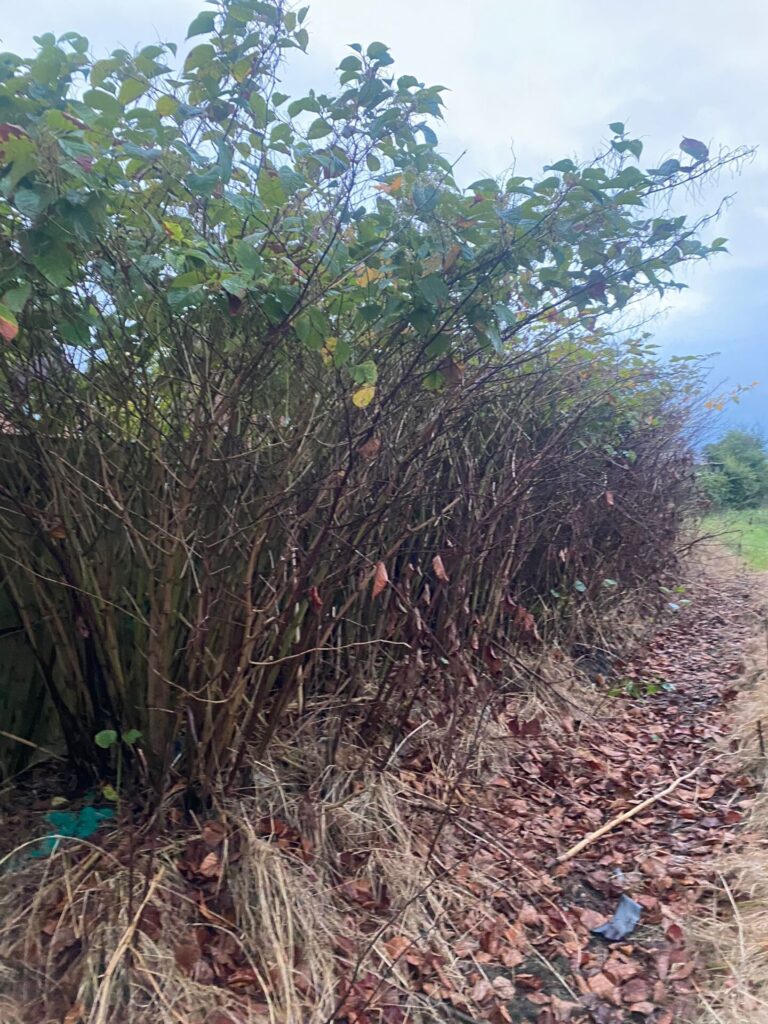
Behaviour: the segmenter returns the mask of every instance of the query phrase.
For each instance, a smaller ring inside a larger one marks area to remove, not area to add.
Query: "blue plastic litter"
[[[599,935],[609,941],[619,941],[629,935],[635,928],[640,920],[642,909],[640,905],[626,895],[622,895],[611,920],[600,926],[592,929],[593,933]]]
[[[114,817],[114,810],[110,808],[96,808],[90,805],[86,805],[76,811],[51,811],[45,815],[45,819],[54,831],[54,834],[46,836],[41,840],[40,846],[29,855],[36,858],[47,857],[54,851],[61,837],[86,839],[93,835],[103,822]]]

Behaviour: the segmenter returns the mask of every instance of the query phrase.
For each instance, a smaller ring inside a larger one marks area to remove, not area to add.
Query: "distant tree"
[[[733,429],[719,441],[707,447],[705,453],[707,465],[704,477],[704,485],[709,496],[716,505],[726,508],[744,508],[755,507],[768,500],[768,454],[764,440],[757,433]]]

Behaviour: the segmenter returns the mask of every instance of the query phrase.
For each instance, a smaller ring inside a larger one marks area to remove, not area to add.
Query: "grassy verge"
[[[725,512],[708,516],[704,522],[705,532],[720,534],[723,544],[735,553],[743,557],[752,568],[760,570],[768,570],[768,508]]]

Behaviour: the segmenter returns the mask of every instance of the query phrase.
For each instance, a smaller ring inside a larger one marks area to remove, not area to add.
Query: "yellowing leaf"
[[[116,790],[111,785],[107,784],[102,787],[102,794],[104,797],[106,799],[113,802],[117,802],[119,798]]]
[[[183,241],[183,232],[181,226],[175,222],[167,220],[163,220],[163,227],[169,237],[176,241]]]
[[[453,245],[448,249],[443,258],[443,271],[448,272],[454,267],[461,252],[461,247],[458,245]]]
[[[323,361],[324,365],[328,366],[332,364],[333,360],[333,355],[336,350],[338,342],[338,339],[334,337],[330,337],[326,339],[320,354]]]
[[[18,323],[12,311],[0,303],[0,339],[9,343],[15,338],[18,333]]]
[[[356,280],[359,285],[365,286],[376,281],[382,276],[380,271],[379,271],[374,268],[370,268],[366,267],[356,276]]]
[[[376,189],[387,194],[391,194],[401,189],[404,181],[403,175],[397,175],[391,182],[387,183],[377,184]]]
[[[353,404],[359,408],[366,408],[371,402],[375,395],[375,386],[364,386],[356,391],[352,397]]]
[[[162,116],[172,116],[178,110],[179,104],[177,100],[173,97],[168,95],[159,96],[155,106],[158,113]]]
[[[388,573],[384,562],[378,562],[375,570],[372,594],[374,599],[380,595],[386,588],[389,582]]]

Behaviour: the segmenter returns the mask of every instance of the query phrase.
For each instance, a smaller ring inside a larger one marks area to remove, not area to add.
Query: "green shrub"
[[[514,176],[460,187],[435,144],[442,89],[392,72],[385,45],[353,46],[340,63],[338,92],[290,98],[279,90],[281,60],[308,45],[302,16],[280,3],[216,3],[189,27],[195,43],[178,69],[175,46],[158,44],[93,62],[84,37],[42,35],[35,57],[0,56],[0,355],[3,584],[79,771],[106,770],[109,757],[91,739],[105,730],[140,729],[136,764],[161,789],[179,743],[182,766],[202,786],[235,772],[249,744],[263,752],[277,728],[310,701],[333,709],[334,729],[402,724],[416,701],[443,695],[455,715],[514,668],[516,648],[556,629],[563,638],[590,631],[605,608],[630,588],[647,589],[671,557],[692,491],[692,461],[681,438],[697,364],[661,365],[646,338],[616,342],[602,324],[636,298],[676,287],[676,268],[723,250],[724,239],[703,243],[697,225],[667,213],[669,194],[740,156],[711,159],[700,143],[691,159],[641,167],[643,144],[615,123],[602,156],[583,165],[560,159],[537,178]]]
[[[763,440],[757,434],[733,429],[718,442],[705,448],[706,465],[702,477],[702,483],[708,496],[715,506],[721,508],[754,508],[764,503],[768,498],[768,454]]]

